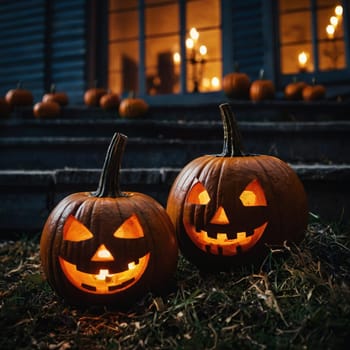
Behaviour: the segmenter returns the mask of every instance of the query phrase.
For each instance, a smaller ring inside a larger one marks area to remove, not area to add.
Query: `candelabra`
[[[203,79],[205,64],[207,61],[207,49],[205,45],[198,45],[199,32],[195,29],[197,28],[192,28],[189,33],[190,37],[186,39],[187,57],[187,61],[190,63],[192,72],[191,78],[193,85],[192,93],[199,92],[202,79]]]

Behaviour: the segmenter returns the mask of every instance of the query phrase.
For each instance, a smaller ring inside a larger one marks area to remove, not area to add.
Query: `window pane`
[[[146,36],[152,35],[156,35],[170,33],[179,32],[179,18],[178,7],[177,3],[172,5],[161,6],[153,7],[147,7],[145,11],[145,16]]]
[[[187,62],[187,78],[186,82],[187,90],[195,92],[200,91],[212,91],[219,90],[221,85],[220,80],[222,75],[221,54],[222,50],[221,45],[220,14],[219,1],[215,0],[211,0],[199,1],[195,0],[193,1],[188,1],[186,7],[186,26],[188,33],[187,39],[190,41],[186,43],[187,50],[186,54]]]
[[[301,71],[313,71],[314,69],[312,51],[312,30],[310,6],[310,1],[308,0],[289,1],[285,0],[280,0],[279,4],[280,12],[280,47],[281,69],[283,74],[290,74],[297,73]]]
[[[132,91],[136,93],[138,90],[138,67],[139,63],[138,50],[138,41],[129,41],[127,42],[114,43],[109,45],[109,88],[113,91],[119,93]]]
[[[145,43],[146,87],[147,93],[152,95],[156,94],[179,93],[179,70],[174,61],[174,53],[180,51],[179,38],[179,8],[177,3],[171,3],[162,1],[147,1],[146,4],[152,3],[157,5],[146,7],[145,12],[145,34],[146,36]]]
[[[285,74],[290,74],[308,71],[310,72],[314,70],[313,62],[312,49],[312,44],[299,44],[295,45],[281,46],[281,58],[282,72]]]
[[[179,37],[176,35],[163,37],[146,39],[146,65],[147,93],[152,95],[156,94],[177,93],[179,92],[179,73],[178,66],[175,65],[174,58],[174,52],[178,52],[179,43],[178,45]]]
[[[195,26],[198,29],[209,27],[216,27],[220,26],[220,15],[219,0],[194,0],[192,1],[187,1],[186,9],[187,11],[186,15],[187,17],[187,30]]]
[[[132,38],[135,39],[138,37],[138,18],[137,11],[124,11],[122,12],[114,12],[110,13],[109,18],[109,37],[110,41],[117,40],[123,40]]]
[[[318,7],[317,16],[319,47],[319,66],[320,70],[341,69],[345,67],[345,54],[343,26],[342,8],[336,10],[337,2],[330,0],[318,0]]]

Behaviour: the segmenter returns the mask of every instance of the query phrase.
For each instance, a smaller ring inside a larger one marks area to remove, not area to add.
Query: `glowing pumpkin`
[[[210,269],[225,270],[236,264],[257,262],[264,258],[268,250],[267,245],[281,245],[285,240],[297,242],[302,239],[307,223],[308,213],[306,195],[302,184],[296,174],[286,163],[275,157],[264,155],[246,155],[242,152],[238,130],[229,105],[224,103],[221,107],[224,125],[224,151],[218,155],[206,155],[195,159],[185,166],[175,180],[168,196],[167,211],[175,227],[180,249],[187,258],[202,269]]]
[[[40,244],[40,251],[43,270],[49,283],[58,294],[73,304],[116,304],[121,306],[128,305],[149,291],[160,291],[166,287],[176,268],[178,253],[176,238],[172,224],[163,207],[151,197],[135,192],[121,192],[119,188],[119,169],[126,139],[125,135],[115,134],[109,147],[97,191],[76,193],[64,198],[54,209],[49,216],[43,229]]]

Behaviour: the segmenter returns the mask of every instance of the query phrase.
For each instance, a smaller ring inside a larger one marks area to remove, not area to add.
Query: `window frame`
[[[312,72],[302,72],[290,74],[283,74],[281,68],[281,58],[279,32],[279,14],[278,1],[269,0],[269,6],[265,6],[264,12],[269,13],[266,17],[270,18],[272,24],[268,30],[275,35],[270,36],[275,42],[270,44],[272,48],[273,46],[274,56],[271,62],[273,62],[275,67],[274,72],[276,84],[279,89],[281,89],[293,80],[293,77],[298,77],[298,79],[311,83],[314,77],[318,83],[330,85],[342,84],[349,81],[350,69],[350,31],[349,14],[350,0],[339,0],[339,2],[343,7],[344,10],[343,15],[345,59],[346,64],[344,69],[324,71],[319,69],[318,49],[317,38],[317,11],[316,4],[317,0],[308,0],[311,1],[312,30],[312,43],[313,55],[315,59],[315,70]],[[275,16],[271,15],[275,12]]]
[[[180,80],[180,93],[168,94],[150,95],[146,93],[145,56],[145,5],[143,0],[138,0],[139,44],[139,62],[138,79],[139,89],[138,96],[142,98],[152,106],[171,105],[192,105],[202,103],[217,103],[223,100],[224,94],[222,90],[210,92],[200,92],[194,93],[186,90],[186,78],[187,71],[186,60],[181,60],[180,67],[181,71]],[[220,79],[231,70],[232,63],[232,56],[231,17],[231,13],[230,9],[232,5],[232,0],[221,0],[219,2],[221,15],[219,27],[221,31],[221,53],[222,75]],[[186,50],[185,41],[188,34],[186,31],[186,0],[179,0],[179,8],[180,46],[182,58]],[[102,73],[95,70],[97,79],[108,86],[108,68],[106,68]],[[106,63],[106,67],[108,67],[108,39],[107,41],[103,56]],[[104,12],[104,18],[107,18],[107,28],[108,26],[108,4]],[[104,30],[108,37],[108,31]]]

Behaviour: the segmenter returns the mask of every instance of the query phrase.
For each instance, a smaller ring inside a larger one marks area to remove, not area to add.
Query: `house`
[[[64,109],[62,118],[51,120],[34,120],[31,107],[17,111],[9,118],[0,118],[0,232],[36,231],[41,228],[52,207],[66,194],[78,191],[94,190],[111,134],[116,130],[129,136],[123,183],[131,190],[148,193],[165,204],[169,188],[179,170],[190,160],[199,155],[218,152],[222,146],[222,128],[217,105],[228,100],[222,89],[222,77],[238,68],[248,75],[251,81],[258,79],[260,72],[275,85],[276,97],[266,103],[254,103],[248,100],[232,101],[237,112],[243,111],[241,127],[249,152],[275,155],[293,164],[310,194],[310,210],[334,220],[348,218],[350,192],[346,184],[350,173],[349,115],[350,105],[350,0],[99,0],[1,0],[0,8],[0,97],[20,83],[34,94],[35,103],[53,86],[69,95],[69,105]],[[125,97],[132,92],[146,100],[151,107],[150,118],[129,122],[100,110],[84,106],[83,96],[86,90],[94,86],[107,88]],[[326,99],[313,103],[284,101],[284,87],[295,79],[311,84],[315,81],[326,86]]]
[[[0,25],[0,97],[17,85],[18,81],[33,92],[37,100],[55,84],[59,90],[67,92],[73,104],[81,104],[84,91],[96,85],[105,87],[125,96],[131,91],[144,98],[152,105],[177,104],[195,104],[203,102],[217,102],[222,99],[221,82],[224,75],[234,70],[237,63],[240,71],[248,74],[251,80],[258,79],[260,70],[264,69],[264,76],[273,81],[281,98],[285,86],[295,78],[311,83],[313,79],[327,86],[327,97],[332,99],[341,96],[348,98],[350,91],[350,0],[301,0],[297,1],[277,0],[186,0],[161,1],[143,0],[70,0],[22,0],[18,1],[2,0],[0,7],[1,20]]]

